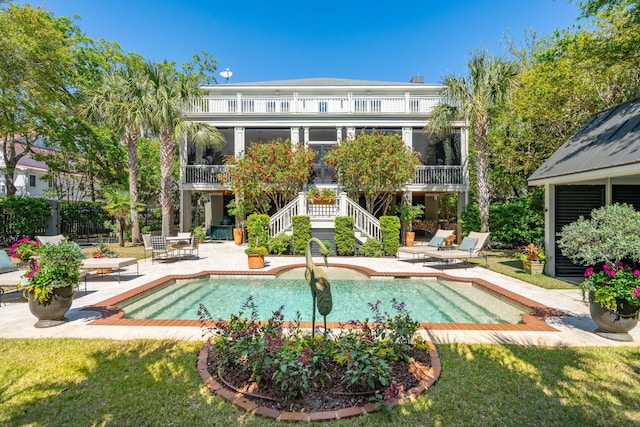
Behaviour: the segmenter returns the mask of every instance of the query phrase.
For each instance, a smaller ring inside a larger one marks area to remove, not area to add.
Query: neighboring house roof
[[[529,185],[538,185],[547,183],[566,182],[579,176],[580,180],[595,179],[615,175],[637,174],[640,169],[640,97],[595,114],[529,177]]]
[[[48,170],[48,165],[43,161],[34,160],[31,153],[29,153],[18,160],[17,167],[22,169],[37,170],[45,172],[49,171]],[[48,148],[38,147],[32,147],[32,150],[36,152],[45,154],[53,150],[47,149]],[[24,152],[25,146],[21,143],[15,143],[15,149],[17,154]],[[0,154],[0,167],[3,168],[5,167],[4,159]]]

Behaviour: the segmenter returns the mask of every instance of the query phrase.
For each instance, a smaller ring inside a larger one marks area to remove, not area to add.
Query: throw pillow
[[[471,251],[475,248],[478,241],[478,239],[476,238],[465,237],[461,243],[460,247],[458,249],[462,251]]]
[[[428,246],[437,247],[443,246],[444,238],[439,236],[435,236],[428,242]]]

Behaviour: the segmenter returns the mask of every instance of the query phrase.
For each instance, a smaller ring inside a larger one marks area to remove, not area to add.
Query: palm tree
[[[444,88],[442,95],[447,99],[448,107],[443,107],[436,110],[436,115],[426,129],[435,133],[440,133],[445,128],[443,118],[451,119],[451,106],[457,116],[470,121],[476,170],[478,199],[481,223],[481,232],[489,232],[489,217],[490,191],[488,179],[489,147],[489,139],[490,119],[497,109],[504,105],[517,81],[518,71],[517,63],[497,57],[493,57],[482,51],[474,51],[468,63],[469,71],[469,77],[458,77],[452,74],[444,75],[443,80]]]
[[[114,130],[122,136],[127,152],[127,160],[129,176],[129,190],[131,205],[132,240],[135,244],[141,241],[138,212],[134,207],[138,202],[138,157],[137,153],[140,130],[145,125],[146,111],[144,101],[148,90],[145,74],[140,72],[135,64],[117,69],[111,74],[106,75],[103,85],[89,91],[85,112],[105,126]]]
[[[148,119],[153,131],[157,132],[160,140],[160,160],[161,178],[160,201],[162,212],[162,234],[166,236],[169,232],[171,213],[172,168],[177,148],[181,139],[187,139],[200,146],[219,146],[223,141],[223,137],[215,128],[203,123],[187,123],[183,118],[183,112],[191,99],[200,95],[199,82],[200,76],[192,72],[178,73],[173,64],[161,64],[147,63],[145,69],[150,83]]]
[[[115,216],[118,222],[118,226],[119,236],[118,240],[120,248],[125,246],[124,239],[124,233],[126,229],[126,219],[131,210],[139,211],[144,205],[140,203],[135,203],[130,200],[130,194],[125,191],[115,189],[117,190],[107,191],[105,195],[107,199],[108,203],[104,208],[110,215]]]

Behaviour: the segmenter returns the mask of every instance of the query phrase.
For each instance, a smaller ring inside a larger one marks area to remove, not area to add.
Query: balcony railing
[[[417,166],[415,177],[410,184],[437,185],[460,185],[464,184],[464,172],[462,166]]]
[[[186,114],[213,114],[217,115],[236,114],[250,115],[257,114],[274,114],[281,115],[304,114],[331,114],[335,115],[350,114],[418,114],[423,115],[431,113],[435,106],[444,101],[443,97],[436,95],[410,95],[408,96],[326,96],[301,97],[287,96],[269,97],[247,96],[206,96],[201,98],[193,99],[186,110]]]
[[[229,183],[231,178],[230,173],[230,166],[224,165],[188,165],[185,169],[185,173],[183,179],[183,183],[190,184],[216,184],[225,185],[225,183]]]
[[[460,185],[464,184],[464,172],[462,166],[417,166],[415,177],[410,183],[420,185]],[[187,184],[215,184],[224,185],[229,183],[231,179],[230,170],[232,166],[222,165],[188,165],[185,169],[185,173],[183,182]]]

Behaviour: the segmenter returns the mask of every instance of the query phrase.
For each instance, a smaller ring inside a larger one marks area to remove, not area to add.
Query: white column
[[[412,130],[414,130],[410,127],[403,127],[402,130],[402,138],[404,142],[406,147],[411,148],[412,148]]]
[[[291,130],[291,142],[292,146],[295,146],[299,144],[300,142],[300,128],[298,127],[292,127]]]
[[[405,114],[409,114],[410,112],[410,92],[405,92],[405,102],[404,106]]]
[[[555,202],[555,194],[556,186],[551,184],[545,184],[545,193],[544,197],[545,205],[544,211],[545,231],[545,253],[546,257],[545,268],[545,273],[550,276],[555,277],[555,253],[556,249],[555,242],[555,237],[556,233],[555,224],[556,209]]]
[[[240,155],[244,151],[245,147],[245,127],[234,127],[234,152],[236,156]]]
[[[303,142],[305,147],[307,147],[309,143],[310,135],[310,128],[308,127],[304,127],[303,130]]]
[[[342,139],[342,127],[337,127],[336,130],[336,142],[339,143]]]
[[[355,127],[347,127],[347,131],[346,129],[347,135],[347,139],[354,139],[355,137]]]

